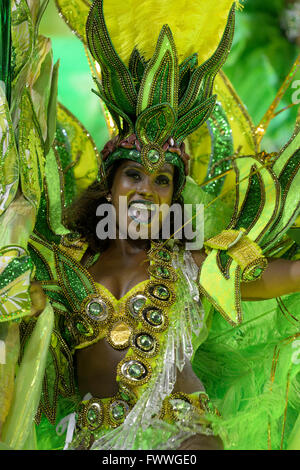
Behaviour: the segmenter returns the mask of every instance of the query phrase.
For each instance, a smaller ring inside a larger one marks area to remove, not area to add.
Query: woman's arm
[[[246,283],[245,282],[241,283],[241,290],[242,300],[246,301],[265,300],[296,292],[300,292],[300,260],[295,261],[271,258],[268,261],[268,266],[259,280]],[[200,269],[206,257],[204,250],[191,252],[195,262]]]
[[[242,283],[241,288],[242,300],[265,300],[300,291],[300,260],[296,261],[293,261],[281,259],[268,259],[269,263],[261,278],[259,280],[247,283]]]

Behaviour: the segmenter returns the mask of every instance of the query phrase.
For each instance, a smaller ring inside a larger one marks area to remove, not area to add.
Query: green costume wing
[[[299,164],[299,131],[281,152],[271,165],[256,157],[240,157],[234,160],[233,165],[236,175],[236,190],[235,209],[230,223],[224,232],[206,241],[205,245],[210,252],[202,267],[200,279],[200,289],[211,301],[216,309],[233,325],[242,322],[242,315],[239,285],[241,281],[250,281],[259,278],[266,265],[264,253],[277,243],[283,235],[287,232],[299,213],[300,207],[300,199],[296,189],[299,185],[300,179]]]

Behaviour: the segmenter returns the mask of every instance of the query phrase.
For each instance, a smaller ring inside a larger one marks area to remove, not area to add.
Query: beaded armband
[[[204,246],[208,255],[202,266],[199,278],[199,290],[221,314],[232,325],[240,324],[242,320],[241,295],[241,290],[240,286],[241,282],[248,282],[256,280],[260,278],[267,266],[267,260],[263,255],[262,249],[251,238],[244,228],[225,230],[219,234],[205,242]]]
[[[226,251],[229,256],[240,266],[241,270],[242,281],[247,282],[259,279],[263,273],[267,266],[267,259],[263,256],[261,248],[247,236],[244,229],[238,230],[225,230],[216,236],[206,241],[205,246],[209,251],[212,249]]]

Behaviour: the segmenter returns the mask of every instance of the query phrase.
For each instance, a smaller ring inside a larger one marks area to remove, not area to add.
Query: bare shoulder
[[[191,254],[195,262],[200,269],[203,263],[206,258],[205,250],[203,249],[199,250],[191,251]]]

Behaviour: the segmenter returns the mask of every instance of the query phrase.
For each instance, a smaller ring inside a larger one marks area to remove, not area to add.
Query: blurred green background
[[[300,51],[300,0],[246,0],[243,12],[237,12],[236,30],[233,47],[224,70],[244,103],[256,126],[266,111]],[[90,91],[94,86],[83,45],[80,41],[70,30],[59,15],[55,6],[54,0],[50,0],[48,8],[42,21],[40,30],[41,34],[51,37],[52,41],[55,60],[60,60],[59,92],[59,100],[83,123],[94,139],[100,150],[107,140],[108,135],[98,98]],[[276,151],[287,141],[293,130],[299,105],[294,107],[282,113],[273,120],[261,146],[268,151]],[[290,87],[284,99],[280,104],[279,109],[290,104],[292,100],[292,96],[297,90]],[[300,79],[299,69],[293,82]],[[300,80],[297,88],[300,90]]]

